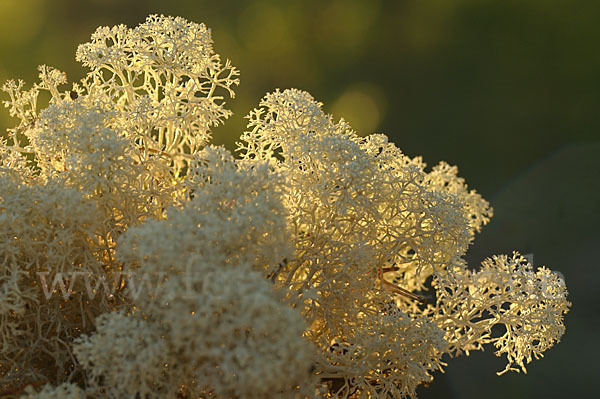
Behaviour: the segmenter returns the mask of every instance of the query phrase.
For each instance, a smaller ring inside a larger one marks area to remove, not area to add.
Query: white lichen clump
[[[238,71],[214,53],[209,29],[176,17],[152,16],[137,27],[100,28],[77,50],[77,59],[91,70],[85,79],[65,90],[66,75],[54,69],[40,66],[40,83],[25,91],[23,82],[8,81],[3,88],[11,98],[5,104],[20,122],[0,143],[0,396],[12,398],[366,398],[415,397],[417,386],[432,379],[432,371],[443,369],[443,354],[458,355],[493,344],[499,356],[507,354],[507,370],[525,370],[525,365],[561,339],[564,332],[563,317],[569,307],[564,279],[545,268],[534,269],[521,254],[495,256],[473,271],[463,261],[468,246],[492,215],[491,206],[457,176],[457,168],[443,163],[428,171],[420,158],[409,158],[381,134],[359,137],[343,119],[336,123],[308,93],[294,89],[268,93],[249,115],[248,130],[241,135],[237,158],[224,148],[210,145],[210,130],[230,115],[223,98],[233,97]],[[38,110],[38,93],[43,90],[50,93],[50,105]]]

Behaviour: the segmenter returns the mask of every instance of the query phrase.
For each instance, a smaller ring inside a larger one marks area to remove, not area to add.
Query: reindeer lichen
[[[241,135],[236,156],[224,148],[210,145],[211,129],[231,114],[223,105],[237,83],[238,70],[214,52],[209,28],[180,18],[151,16],[138,27],[101,27],[77,51],[77,60],[90,70],[83,80],[68,87],[65,73],[40,66],[40,82],[25,90],[23,82],[9,81],[3,86],[10,99],[4,103],[19,122],[0,143],[0,391],[1,397],[34,399],[65,398],[387,398],[416,397],[416,388],[444,366],[443,356],[467,353],[493,343],[497,355],[507,355],[507,370],[526,371],[526,364],[559,341],[565,330],[562,319],[569,307],[564,279],[546,268],[536,269],[518,253],[491,257],[477,271],[468,268],[464,259],[468,246],[493,214],[490,205],[458,176],[458,169],[443,162],[429,170],[420,158],[410,158],[380,133],[360,138],[343,119],[336,123],[307,92],[292,89],[268,93],[248,116],[248,130]],[[41,108],[37,96],[42,89],[50,94],[50,104]]]

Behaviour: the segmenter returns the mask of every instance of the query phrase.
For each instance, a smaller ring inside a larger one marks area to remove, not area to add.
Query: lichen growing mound
[[[66,75],[54,69],[40,66],[40,82],[25,91],[23,82],[8,81],[3,87],[11,99],[5,103],[19,123],[0,144],[0,396],[16,398],[369,398],[414,397],[416,388],[443,366],[442,355],[466,353],[492,343],[509,360],[505,371],[520,369],[561,339],[568,305],[564,280],[544,267],[536,270],[519,254],[495,256],[471,271],[463,260],[469,244],[493,214],[489,204],[457,175],[457,168],[443,162],[429,171],[421,159],[406,156],[382,134],[359,137],[343,119],[336,123],[308,93],[294,89],[268,93],[249,115],[248,130],[241,135],[236,157],[226,149],[210,145],[211,129],[229,116],[224,100],[238,83],[238,71],[214,52],[209,28],[180,18],[151,16],[138,27],[100,27],[77,51],[77,60],[90,70],[83,80],[66,89]],[[50,104],[38,110],[38,93],[50,92]]]

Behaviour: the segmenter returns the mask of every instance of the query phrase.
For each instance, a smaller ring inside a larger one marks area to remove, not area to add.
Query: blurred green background
[[[500,377],[493,374],[504,366],[490,351],[449,361],[450,365],[420,397],[465,398],[553,398],[593,396],[591,388],[600,371],[596,363],[600,355],[600,267],[596,254],[600,244],[600,51],[600,2],[587,0],[447,0],[395,1],[363,0],[253,1],[61,0],[0,0],[0,81],[18,77],[30,83],[36,79],[38,64],[47,64],[65,71],[71,81],[80,79],[86,71],[74,61],[76,46],[86,41],[97,26],[123,23],[134,27],[152,13],[172,15],[207,24],[212,30],[216,51],[241,70],[241,83],[229,105],[235,115],[215,132],[215,142],[231,147],[245,126],[245,116],[267,91],[294,87],[310,91],[336,119],[345,117],[361,135],[383,131],[409,156],[421,155],[430,166],[442,160],[458,165],[467,182],[492,202],[497,215],[472,246],[468,259],[475,266],[488,255],[515,250],[534,255],[535,264],[544,264],[565,274],[573,307],[567,318],[567,332],[562,343],[548,352],[545,359],[531,364],[528,375],[516,374]],[[0,132],[13,124],[6,110],[0,114]]]

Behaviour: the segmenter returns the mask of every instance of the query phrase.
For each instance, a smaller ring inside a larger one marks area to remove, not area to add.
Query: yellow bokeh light
[[[386,111],[386,104],[385,97],[381,89],[374,85],[363,83],[348,87],[338,98],[332,107],[331,111],[336,118],[342,117],[347,120],[358,134],[363,135],[367,135],[373,133],[378,127]]]

